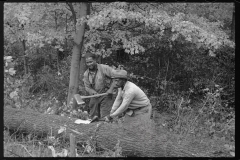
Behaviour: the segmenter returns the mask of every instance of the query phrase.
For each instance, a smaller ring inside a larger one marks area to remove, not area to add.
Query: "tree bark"
[[[66,14],[66,20],[65,18],[66,28],[65,27],[66,32],[65,30],[66,36],[68,32],[67,33],[68,27],[67,21],[68,23],[67,19],[68,21],[67,16],[69,14]],[[65,50],[67,50],[68,42],[68,37],[65,37]]]
[[[34,133],[36,137],[36,135],[44,137],[48,135],[49,136],[62,137],[69,140],[70,134],[72,134],[76,137],[76,141],[86,141],[90,139],[94,144],[94,141],[97,146],[101,146],[103,148],[113,150],[119,139],[120,143],[120,147],[122,147],[122,154],[125,156],[132,156],[155,157],[166,157],[170,156],[179,157],[192,157],[196,152],[192,150],[192,146],[180,145],[173,143],[172,137],[167,139],[166,133],[163,129],[161,133],[155,134],[150,133],[144,130],[140,132],[137,128],[127,128],[121,124],[101,122],[96,122],[88,124],[76,124],[73,122],[77,119],[53,115],[37,113],[36,111],[19,109],[9,108],[4,108],[4,126],[11,130],[16,131],[28,133]],[[59,126],[66,127],[66,131],[58,135]],[[199,153],[199,150],[196,151]]]
[[[76,94],[78,89],[79,71],[81,57],[81,53],[83,44],[85,28],[86,23],[83,23],[76,32],[74,39],[75,44],[73,48],[72,60],[71,63],[70,80],[69,87],[67,104],[69,105],[72,98],[74,94]],[[87,15],[87,11],[89,7],[89,4],[87,3],[82,3],[80,10],[80,14],[82,18],[83,17]],[[74,104],[73,103],[73,107],[74,109],[76,105],[76,101],[74,100],[73,100]]]
[[[77,29],[76,28],[77,19],[76,18],[76,14],[73,7],[72,3],[68,3],[67,1],[67,5],[69,6],[72,13],[73,18],[74,22],[74,31],[76,32]]]
[[[59,59],[59,51],[60,50],[56,49],[57,59],[57,71],[60,72]]]
[[[231,33],[231,38],[235,43],[235,8],[233,9],[232,20]]]
[[[60,50],[56,49],[57,59],[57,68],[58,74],[60,72],[59,61],[59,51]],[[57,13],[58,12],[54,11],[55,15],[54,14],[55,23],[55,27],[56,33],[58,28],[57,19]]]
[[[79,77],[79,81],[78,85],[81,86],[82,86],[83,89],[84,87],[83,79],[84,77],[84,73],[87,68],[86,65],[85,55],[82,55],[80,62],[80,66]],[[80,90],[81,93],[85,91],[85,89],[81,90],[81,87]]]
[[[80,70],[79,77],[78,86],[80,86],[79,88],[81,93],[86,93],[86,90],[85,89],[83,80],[84,76],[84,72],[85,72],[87,68],[86,64],[85,55],[83,54],[81,55],[80,66]],[[90,7],[91,3],[90,3],[87,9],[87,15],[90,15],[91,11],[90,13]],[[82,54],[84,49],[85,48],[82,48]],[[87,29],[88,30],[89,30],[89,26]],[[86,29],[86,27],[84,28]]]
[[[24,68],[25,74],[28,74],[28,60],[26,56],[26,40],[22,40],[23,52],[24,64]]]
[[[54,11],[54,15],[55,23],[55,29],[57,32],[58,27],[57,22],[57,15],[56,11]]]

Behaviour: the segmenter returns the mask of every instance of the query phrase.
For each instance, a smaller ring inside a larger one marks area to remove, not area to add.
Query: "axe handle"
[[[88,96],[81,96],[82,99],[89,98],[97,97],[101,96],[108,95],[108,93],[101,93],[103,94],[99,94]]]

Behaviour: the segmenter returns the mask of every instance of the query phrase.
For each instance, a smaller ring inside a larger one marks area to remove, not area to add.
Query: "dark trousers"
[[[111,109],[114,102],[113,96],[111,95],[106,95],[108,96],[103,96],[95,98],[91,98],[89,103],[90,113],[90,118],[94,118],[92,117],[97,116],[100,118],[104,117],[110,114]]]
[[[131,130],[133,129],[131,128],[137,128],[139,132],[144,132],[151,133],[149,134],[155,133],[155,126],[152,120],[150,119],[152,111],[152,106],[150,103],[149,105],[140,109],[134,110],[134,114],[131,116],[130,116],[127,114],[124,115],[122,125],[123,123],[124,128]]]

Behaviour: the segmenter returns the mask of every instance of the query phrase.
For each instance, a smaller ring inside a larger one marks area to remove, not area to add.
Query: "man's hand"
[[[93,94],[92,95],[98,94],[96,91],[91,93]]]
[[[110,88],[108,89],[106,93],[108,93],[110,95],[114,94],[113,93],[114,88],[116,87],[116,83],[113,81],[111,84]]]
[[[110,89],[111,88],[117,88],[117,81],[114,79],[112,82]]]
[[[106,93],[108,93],[108,95],[112,95],[113,94],[113,90],[111,89],[112,88],[108,89]]]
[[[110,86],[108,91],[111,92],[113,92],[114,89],[117,88],[117,82],[114,80],[112,80],[112,82]]]
[[[110,113],[110,115],[114,113],[115,111],[116,110],[111,110]]]
[[[105,117],[105,121],[108,122],[110,122],[113,118],[109,115]]]

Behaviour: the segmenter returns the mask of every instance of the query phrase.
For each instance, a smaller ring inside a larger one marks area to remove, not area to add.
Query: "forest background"
[[[154,109],[153,118],[157,124],[161,125],[172,133],[181,136],[191,133],[201,137],[206,135],[212,139],[224,142],[227,155],[234,156],[235,132],[235,12],[234,3],[137,3],[116,2],[112,3],[4,3],[4,107],[10,107],[34,110],[41,113],[75,117],[84,119],[88,110],[88,105],[79,107],[72,98],[75,93],[87,95],[82,82],[83,74],[86,69],[84,56],[88,53],[98,54],[98,63],[107,64],[114,68],[124,68],[129,72],[130,80],[142,88],[150,99]],[[10,136],[11,141],[17,142]],[[6,135],[10,134],[6,130]]]

